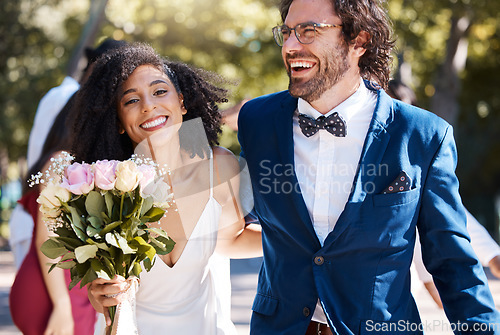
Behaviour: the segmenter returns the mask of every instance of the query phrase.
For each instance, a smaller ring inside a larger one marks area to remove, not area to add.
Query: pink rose
[[[94,165],[94,181],[96,186],[102,190],[110,190],[114,188],[116,179],[115,171],[118,161],[112,160],[111,161],[105,160],[97,161]]]
[[[140,186],[141,196],[145,197],[144,196],[144,192],[147,190],[145,189],[150,185],[154,184],[155,179],[156,175],[156,170],[153,166],[149,165],[138,165],[138,170],[142,173],[142,177],[139,182]]]
[[[92,171],[92,166],[86,163],[81,164],[79,163],[74,163],[67,167],[62,181],[61,186],[65,188],[72,193],[76,195],[86,194],[90,192],[94,187],[94,177]]]

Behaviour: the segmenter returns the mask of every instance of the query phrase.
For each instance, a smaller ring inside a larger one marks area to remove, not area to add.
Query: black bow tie
[[[321,116],[316,119],[304,114],[299,113],[298,117],[299,125],[303,134],[307,137],[313,136],[315,134],[320,130],[318,129],[324,129],[335,136],[342,137],[346,137],[346,127],[345,122],[339,114],[336,112],[327,117]]]

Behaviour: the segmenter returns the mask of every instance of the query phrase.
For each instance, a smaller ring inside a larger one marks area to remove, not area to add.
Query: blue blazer
[[[457,158],[452,127],[434,114],[390,98],[383,90],[378,90],[366,81],[366,86],[377,92],[378,100],[365,142],[351,192],[343,212],[322,247],[316,235],[295,174],[292,128],[292,118],[298,102],[285,91],[257,98],[245,104],[239,115],[239,139],[250,173],[255,201],[255,210],[263,230],[264,261],[260,271],[257,292],[252,309],[251,334],[305,334],[319,297],[333,333],[342,334],[420,334],[426,325],[421,325],[417,308],[410,291],[410,271],[417,228],[420,235],[424,262],[440,293],[448,319],[461,330],[482,328],[478,334],[500,333],[500,316],[494,305],[484,272],[470,245],[465,223],[466,218],[459,194],[458,181],[454,171]],[[381,193],[403,170],[410,176],[412,183],[410,191],[387,194]],[[486,326],[497,331],[483,331]]]

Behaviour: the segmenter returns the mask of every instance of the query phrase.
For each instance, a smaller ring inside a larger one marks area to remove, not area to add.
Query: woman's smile
[[[167,116],[159,116],[157,117],[149,120],[145,122],[140,125],[141,128],[150,131],[154,131],[161,128],[165,125],[168,118]]]

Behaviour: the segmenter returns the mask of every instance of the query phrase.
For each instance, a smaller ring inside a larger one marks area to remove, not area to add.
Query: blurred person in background
[[[126,44],[126,42],[112,39],[106,39],[95,48],[87,47],[85,50],[85,56],[87,60],[87,64],[82,73],[79,81],[69,76],[65,77],[61,85],[53,88],[41,99],[36,112],[31,132],[29,137],[27,153],[27,167],[29,171],[40,157],[44,145],[45,139],[51,128],[56,117],[83,82],[87,79],[91,72],[94,63],[104,52],[117,48]],[[17,270],[21,265],[23,260],[30,247],[33,224],[32,216],[23,209],[22,205],[16,205],[11,215],[9,222],[10,233],[9,242],[14,258],[14,264]]]
[[[80,289],[78,285],[69,291],[68,286],[71,281],[69,269],[65,270],[56,267],[49,273],[49,266],[53,261],[44,255],[40,250],[41,245],[47,240],[50,234],[39,212],[40,205],[36,201],[44,185],[36,185],[30,188],[27,181],[23,186],[23,195],[19,201],[20,205],[31,215],[34,226],[31,232],[30,247],[17,273],[9,295],[9,304],[13,322],[21,330],[24,335],[90,335],[94,333],[94,327],[96,320],[96,314],[88,299],[86,287]],[[69,151],[73,140],[72,133],[66,123],[72,110],[72,106],[74,98],[70,98],[62,110],[58,113],[48,134],[39,157],[33,164],[29,171],[31,175],[41,171],[46,171],[51,162],[51,158],[57,157],[58,153],[63,150]]]
[[[489,268],[491,272],[495,277],[500,278],[500,247],[488,232],[468,210],[466,210],[467,224],[467,230],[470,236],[471,244],[473,249],[482,265]],[[443,307],[439,294],[430,274],[426,269],[423,263],[419,238],[417,237],[413,261],[418,276],[433,299],[440,308],[444,308]],[[418,103],[415,92],[401,81],[396,79],[389,80],[387,93],[392,97],[399,100],[418,107]]]

